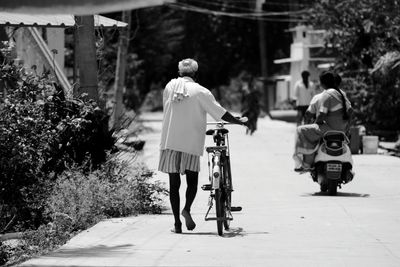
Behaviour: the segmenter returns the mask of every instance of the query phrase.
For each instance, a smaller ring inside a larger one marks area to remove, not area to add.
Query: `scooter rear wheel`
[[[328,192],[330,196],[335,196],[337,193],[337,188],[338,184],[336,180],[329,180],[328,187]]]
[[[328,190],[328,184],[324,183],[323,182],[320,186],[320,191],[323,192],[327,192]]]

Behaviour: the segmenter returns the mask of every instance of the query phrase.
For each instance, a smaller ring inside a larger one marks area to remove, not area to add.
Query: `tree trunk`
[[[75,51],[77,54],[79,62],[78,61],[79,71],[79,86],[77,91],[74,95],[80,95],[86,93],[88,98],[94,100],[100,105],[99,100],[98,88],[97,67],[96,50],[95,39],[94,22],[94,18],[91,14],[90,16],[75,16],[76,23],[76,27],[77,47],[75,47]]]
[[[131,12],[130,10],[122,12],[122,21],[127,23],[128,25],[126,28],[120,29],[118,52],[116,68],[116,74],[114,86],[114,106],[110,124],[113,129],[118,129],[121,125],[121,118],[123,114],[124,110],[123,101],[123,93],[125,85],[126,69],[126,61],[128,52],[128,48],[130,36]]]

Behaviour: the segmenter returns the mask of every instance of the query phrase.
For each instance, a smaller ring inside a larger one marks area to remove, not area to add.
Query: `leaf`
[[[372,26],[374,26],[374,23],[370,20],[365,20],[363,23],[364,30],[366,33],[370,33]]]

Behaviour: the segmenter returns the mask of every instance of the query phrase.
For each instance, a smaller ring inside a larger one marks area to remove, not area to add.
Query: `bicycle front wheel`
[[[225,230],[229,230],[230,226],[230,219],[232,218],[231,213],[231,199],[232,185],[232,181],[230,165],[230,160],[229,156],[226,156],[224,162],[224,169],[223,167],[225,180],[224,203],[224,210],[225,220],[223,221]]]
[[[230,222],[229,217],[230,219],[231,201],[231,193],[232,192],[228,191],[224,194],[226,194],[224,204],[224,214],[225,220],[223,222],[225,230],[229,230],[230,226]]]
[[[222,190],[220,189],[216,189],[215,192],[215,202],[217,222],[217,227],[218,235],[222,236],[223,232],[223,219],[225,218],[225,214],[224,209],[225,211],[224,200],[222,194]]]

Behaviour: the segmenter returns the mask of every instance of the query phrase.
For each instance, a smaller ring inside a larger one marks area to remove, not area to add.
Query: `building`
[[[71,70],[65,69],[65,29],[75,27],[75,22],[74,15],[62,15],[58,14],[52,15],[40,15],[0,12],[0,29],[2,40],[10,42],[14,48],[13,55],[14,61],[24,67],[26,71],[41,75],[42,73],[49,72],[57,79],[67,96],[72,96],[72,86],[73,82],[70,77]],[[126,27],[126,23],[98,15],[94,15],[95,28]]]
[[[312,80],[318,84],[318,77],[320,72],[333,66],[335,59],[332,49],[329,49],[325,44],[324,39],[326,32],[323,30],[315,30],[311,27],[301,25],[288,30],[292,35],[293,41],[290,48],[290,58],[277,59],[273,61],[276,64],[290,64],[290,73],[274,76],[274,79],[276,83],[275,105],[288,100],[293,99],[295,82],[301,78],[301,72],[307,69],[310,73],[310,80]]]

